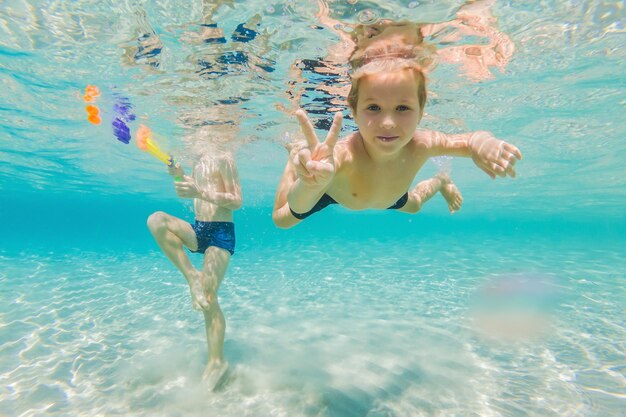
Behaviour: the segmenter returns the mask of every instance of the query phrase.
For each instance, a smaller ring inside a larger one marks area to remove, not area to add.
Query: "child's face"
[[[370,150],[384,154],[392,154],[402,149],[412,139],[422,114],[417,95],[418,82],[412,70],[399,70],[394,72],[369,75],[360,81],[357,104],[355,111],[355,121],[366,145]]]

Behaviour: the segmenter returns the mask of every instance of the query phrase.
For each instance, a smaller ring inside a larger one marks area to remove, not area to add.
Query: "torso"
[[[215,192],[223,193],[227,191],[224,183],[224,179],[220,167],[225,162],[214,157],[203,156],[194,166],[192,175],[198,186],[203,189],[209,189]],[[194,207],[196,215],[196,219],[202,221],[233,221],[233,211],[201,199],[194,199]]]
[[[427,159],[426,153],[421,151],[416,141],[411,142],[396,155],[384,162],[375,163],[366,153],[360,136],[358,132],[339,142],[335,146],[336,168],[336,174],[326,193],[343,206],[350,209],[359,210],[371,208],[376,209],[385,209],[391,206],[405,193],[409,190],[416,174],[423,165]]]

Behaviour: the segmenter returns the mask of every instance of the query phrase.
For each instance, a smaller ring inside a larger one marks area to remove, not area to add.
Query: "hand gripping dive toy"
[[[136,133],[136,144],[142,151],[147,152],[164,163],[172,169],[175,165],[175,161],[173,157],[161,150],[153,138],[153,135],[151,129],[144,125],[140,125],[140,126]],[[182,181],[181,177],[175,177],[175,181]]]

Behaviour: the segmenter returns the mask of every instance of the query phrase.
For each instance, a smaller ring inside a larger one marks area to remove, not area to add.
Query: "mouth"
[[[377,140],[378,139],[384,142],[391,142],[399,138],[399,136],[377,136]]]

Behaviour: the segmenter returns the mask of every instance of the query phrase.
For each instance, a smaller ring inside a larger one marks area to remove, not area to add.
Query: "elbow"
[[[240,192],[234,192],[226,195],[225,203],[227,208],[233,210],[237,210],[241,208],[242,206],[242,196]]]
[[[297,222],[294,222],[295,219],[290,219],[288,218],[284,215],[280,213],[280,210],[275,210],[272,214],[272,219],[276,227],[280,228],[281,229],[288,229],[294,226]]]

